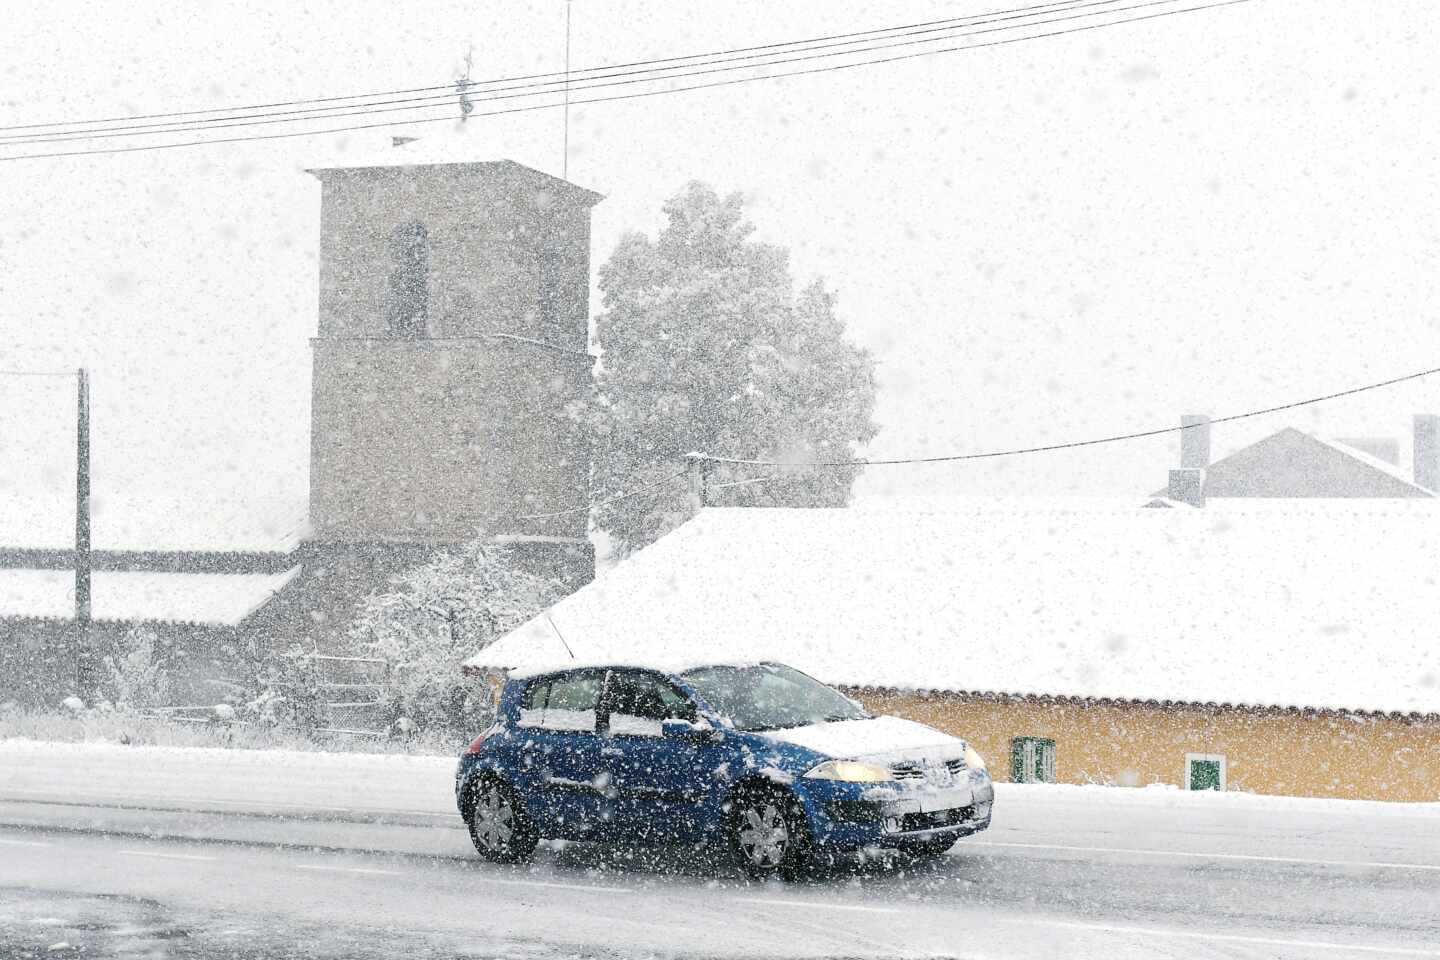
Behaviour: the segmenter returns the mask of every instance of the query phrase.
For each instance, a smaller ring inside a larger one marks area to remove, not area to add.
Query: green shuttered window
[[[1017,737],[1012,740],[1012,781],[1022,783],[1056,783],[1056,745],[1053,739],[1033,737]]]

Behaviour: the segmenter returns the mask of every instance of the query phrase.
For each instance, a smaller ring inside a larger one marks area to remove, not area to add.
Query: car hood
[[[891,716],[880,716],[866,719],[827,722],[766,732],[767,737],[817,752],[831,758],[865,760],[888,763],[908,759],[950,759],[964,757],[965,741],[922,724]]]

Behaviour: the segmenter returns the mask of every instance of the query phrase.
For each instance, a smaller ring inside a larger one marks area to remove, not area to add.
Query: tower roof
[[[323,181],[335,174],[369,170],[403,168],[448,168],[488,177],[509,177],[529,182],[537,188],[561,193],[573,201],[592,207],[604,196],[570,182],[508,159],[479,160],[489,146],[462,124],[456,123],[453,128],[416,137],[384,136],[368,137],[361,141],[347,141],[329,151],[324,164],[305,168]]]

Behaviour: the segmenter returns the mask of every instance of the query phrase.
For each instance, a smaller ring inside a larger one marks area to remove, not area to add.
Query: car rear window
[[[520,726],[556,730],[581,731],[595,731],[596,725],[597,707],[604,679],[604,670],[583,670],[557,676],[537,679],[528,684],[524,692],[518,722]]]

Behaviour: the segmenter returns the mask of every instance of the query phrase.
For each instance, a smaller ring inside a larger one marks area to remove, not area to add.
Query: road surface
[[[748,883],[708,852],[672,849],[644,853],[593,845],[546,845],[532,865],[505,869],[478,861],[450,804],[448,760],[292,754],[235,758],[218,751],[146,751],[142,748],[52,748],[0,742],[0,955],[213,957],[709,957],[942,956],[999,958],[1104,957],[1440,957],[1440,810],[1429,806],[1300,801],[1096,788],[1001,787],[992,830],[961,843],[940,863],[903,871],[864,865],[822,880],[792,885]]]

